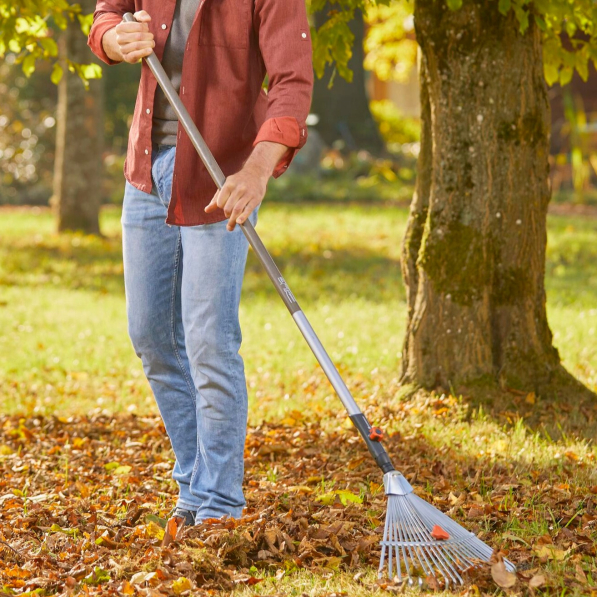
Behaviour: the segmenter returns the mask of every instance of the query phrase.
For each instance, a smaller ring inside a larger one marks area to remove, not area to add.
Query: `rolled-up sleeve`
[[[266,118],[255,140],[255,144],[265,141],[280,143],[289,148],[276,167],[273,176],[278,177],[285,171],[300,148],[304,146],[307,139],[306,121],[311,105],[313,78],[311,39],[305,4],[305,0],[255,0],[255,23],[259,38],[259,45],[269,80]]]
[[[97,2],[92,25],[88,39],[88,45],[96,56],[104,62],[110,65],[116,64],[116,62],[110,59],[105,52],[103,47],[102,40],[105,33],[117,25],[122,21],[122,16],[127,12],[135,12],[135,7],[134,0],[101,0]]]

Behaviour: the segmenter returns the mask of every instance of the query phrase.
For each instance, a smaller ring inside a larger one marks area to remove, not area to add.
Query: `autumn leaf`
[[[491,574],[493,579],[497,585],[503,588],[509,588],[513,587],[516,583],[517,579],[516,574],[512,573],[507,570],[502,558],[497,562],[491,565]]]
[[[364,500],[359,496],[348,490],[339,490],[335,492],[339,498],[343,506],[345,506],[349,503],[362,504]]]
[[[145,528],[145,532],[147,536],[161,540],[164,538],[165,530],[160,526],[153,522],[149,522]]]
[[[545,544],[538,547],[533,550],[541,560],[546,560],[563,561],[567,556],[570,552],[570,550],[564,550],[553,545]]]
[[[138,572],[132,576],[130,580],[131,584],[135,585],[139,585],[144,583],[150,581],[156,577],[156,572]]]
[[[193,586],[192,582],[186,577],[180,577],[172,583],[172,589],[175,594],[178,595],[188,590],[192,590]]]
[[[529,583],[529,587],[532,588],[538,588],[544,585],[546,582],[545,576],[541,574],[536,574],[530,579]]]
[[[109,571],[105,570],[98,566],[96,566],[93,571],[90,575],[82,579],[82,583],[90,585],[98,585],[102,583],[108,582],[111,578]]]

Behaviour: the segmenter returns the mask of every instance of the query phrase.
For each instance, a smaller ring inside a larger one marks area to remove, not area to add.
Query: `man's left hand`
[[[243,224],[250,215],[261,203],[265,195],[268,181],[277,163],[288,149],[285,145],[271,142],[262,142],[257,144],[243,168],[237,173],[228,177],[222,189],[217,192],[205,209],[206,213],[211,213],[221,208],[229,219],[227,227],[229,231],[234,230],[236,224]]]
[[[228,177],[222,189],[215,194],[210,203],[204,210],[209,214],[218,208],[222,209],[229,219],[227,227],[229,231],[234,230],[236,224],[243,224],[248,217],[261,203],[265,195],[268,180],[270,175],[247,164],[241,171]]]

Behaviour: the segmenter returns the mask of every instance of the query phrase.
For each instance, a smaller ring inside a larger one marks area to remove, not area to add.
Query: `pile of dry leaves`
[[[281,577],[299,569],[356,573],[379,562],[379,544],[386,502],[380,475],[354,432],[339,425],[339,431],[326,431],[320,421],[296,413],[279,422],[250,429],[246,446],[246,516],[242,521],[212,522],[188,529],[168,547],[161,547],[165,518],[174,503],[175,487],[170,478],[172,462],[169,443],[158,418],[94,416],[73,419],[0,417],[0,594],[121,594],[169,595],[229,593],[235,586],[257,584],[266,575]],[[471,595],[494,594],[497,585],[522,595],[549,592],[553,578],[541,569],[552,560],[565,560],[569,565],[557,583],[591,594],[592,579],[587,562],[595,562],[595,507],[591,497],[576,494],[573,482],[564,489],[553,486],[548,471],[534,471],[524,482],[504,465],[482,470],[475,463],[432,451],[422,436],[400,437],[388,437],[388,449],[400,458],[397,463],[421,495],[495,546],[496,542],[520,568],[516,576],[506,572],[498,554],[493,565],[474,572],[463,590]],[[538,537],[532,545],[504,530],[512,516],[532,516],[529,496],[549,501],[554,519],[569,523],[556,534]],[[393,582],[370,587],[400,590]]]

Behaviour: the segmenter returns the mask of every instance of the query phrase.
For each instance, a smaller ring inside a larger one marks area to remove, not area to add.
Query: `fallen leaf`
[[[153,522],[151,522],[145,526],[145,532],[148,537],[152,537],[161,540],[164,538],[165,530],[160,526]]]
[[[529,583],[529,587],[533,588],[537,588],[544,585],[546,581],[545,576],[541,574],[536,574],[530,579]]]
[[[507,570],[505,565],[503,559],[499,559],[501,560],[491,565],[491,574],[493,579],[497,585],[503,588],[511,588],[516,583],[517,579],[516,574],[512,573]]]
[[[193,585],[191,581],[187,578],[183,576],[184,577],[180,577],[172,583],[172,589],[175,594],[179,595],[185,591],[193,589]]]
[[[548,560],[563,561],[567,556],[570,552],[570,550],[564,550],[557,547],[549,544],[545,544],[538,547],[533,550],[539,558],[543,560]]]
[[[156,576],[156,572],[138,572],[131,577],[130,581],[133,585],[142,584],[151,580]]]

